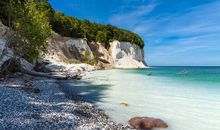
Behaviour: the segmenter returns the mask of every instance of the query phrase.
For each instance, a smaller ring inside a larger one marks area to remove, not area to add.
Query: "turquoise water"
[[[90,73],[80,81],[75,81],[67,82],[66,89],[69,93],[77,94],[82,98],[95,104],[102,109],[104,109],[111,118],[117,122],[126,124],[131,117],[138,116],[145,116],[156,117],[161,119],[168,123],[169,127],[168,130],[220,130],[220,67],[152,67],[154,68],[130,70],[116,70],[96,71]],[[119,106],[120,102],[126,102],[130,105],[127,107]],[[146,75],[150,72],[152,72],[151,76]]]

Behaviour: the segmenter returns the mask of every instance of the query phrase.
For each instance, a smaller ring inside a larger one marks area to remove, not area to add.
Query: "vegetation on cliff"
[[[87,20],[80,20],[76,18],[67,16],[59,12],[55,11],[54,12],[51,19],[51,23],[53,30],[64,36],[82,38],[86,38],[90,41],[94,41],[104,43],[104,45],[107,49],[109,46],[109,42],[113,40],[125,41],[130,42],[139,46],[142,47],[144,46],[144,43],[142,39],[136,34],[132,32],[122,29],[121,29],[109,24],[108,25],[104,25],[91,22]]]
[[[114,40],[125,41],[130,42],[141,47],[145,46],[143,40],[136,34],[127,30],[121,29],[109,24],[105,25],[100,24],[86,20],[81,20],[73,17],[67,16],[62,13],[56,11],[52,8],[47,0],[0,0],[0,7],[1,5],[0,14],[0,20],[5,24],[12,28],[16,33],[14,42],[13,46],[18,53],[26,57],[30,60],[36,59],[41,52],[46,50],[45,48],[47,44],[46,40],[50,35],[52,29],[63,36],[78,38],[86,38],[89,42],[93,41],[102,43],[107,49],[110,45],[108,43]]]
[[[73,17],[67,16],[62,13],[53,10],[53,9],[48,2],[48,0],[35,0],[37,6],[45,9],[49,12],[45,18],[50,20],[50,24],[52,25],[53,30],[64,36],[82,38],[86,38],[90,41],[93,41],[105,43],[105,46],[108,47],[109,45],[108,46],[109,41],[114,40],[125,41],[133,43],[138,45],[143,48],[144,44],[144,43],[140,36],[130,31],[118,28],[112,25],[108,24],[109,25],[104,25],[88,21],[89,20],[81,20]],[[7,17],[7,15],[1,13],[1,14],[0,18],[4,20],[4,22]],[[26,0],[26,2],[19,0],[14,0],[17,1],[21,1],[22,3],[26,3],[30,1],[31,0]],[[0,1],[4,1],[5,0],[0,0]],[[26,9],[24,8],[23,8],[21,9]]]
[[[1,11],[1,20],[10,27],[10,28],[14,30],[10,32],[9,37],[13,37],[13,44],[11,45],[16,53],[21,56],[24,57],[30,61],[32,61],[36,58],[38,57],[41,52],[46,51],[46,44],[47,46],[46,40],[51,34],[51,26],[49,22],[48,13],[49,15],[48,10],[45,9],[44,6],[39,6],[42,5],[37,3],[33,0],[28,0],[24,1],[16,0],[10,0],[8,1],[0,0],[1,7],[3,7]]]

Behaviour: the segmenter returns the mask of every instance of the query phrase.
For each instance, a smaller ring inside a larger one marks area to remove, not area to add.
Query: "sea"
[[[127,124],[129,119],[133,117],[140,116],[155,117],[164,120],[169,126],[166,130],[220,130],[220,67],[190,67],[182,66],[176,67],[172,66],[160,67],[161,66],[157,66],[144,69],[123,69],[103,70],[90,72],[80,80],[74,80],[66,82],[65,83],[70,93],[72,93],[82,99],[92,103],[101,109],[105,110],[112,120],[118,123]],[[120,105],[125,102],[128,106]],[[160,130],[159,128],[154,130]]]

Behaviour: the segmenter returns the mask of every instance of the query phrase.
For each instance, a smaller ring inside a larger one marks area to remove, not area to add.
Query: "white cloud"
[[[153,2],[150,2],[150,3],[146,5],[142,5],[137,7],[135,7],[130,11],[126,10],[119,13],[117,12],[113,15],[112,16],[111,18],[110,16],[109,22],[116,25],[123,26],[129,26],[129,27],[133,26],[138,23],[141,17],[146,16],[150,13],[156,8],[157,4],[158,3]],[[126,9],[125,7],[124,9]]]
[[[159,8],[161,3],[159,5],[158,1],[152,1],[147,5],[138,6],[131,11],[123,11],[117,14],[115,14],[110,18],[110,22],[116,25],[127,28],[134,31],[142,36],[146,42],[145,51],[147,57],[147,61],[154,65],[160,65],[164,64],[163,61],[166,61],[166,65],[172,64],[175,65],[178,60],[181,66],[181,63],[186,64],[192,62],[195,64],[208,64],[204,61],[210,61],[210,64],[214,64],[214,59],[216,64],[220,65],[220,54],[214,52],[220,52],[220,12],[220,1],[211,2],[197,6],[174,12],[163,12],[155,14],[154,11]],[[171,37],[177,37],[172,39],[167,39]],[[154,16],[149,14],[154,13]],[[199,59],[194,62],[195,59]]]

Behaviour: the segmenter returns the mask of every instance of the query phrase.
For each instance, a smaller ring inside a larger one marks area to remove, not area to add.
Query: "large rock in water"
[[[130,42],[124,42],[114,41],[110,43],[110,48],[109,50],[113,60],[113,66],[116,68],[146,68],[147,65],[146,64],[144,60],[144,53],[143,49],[138,46],[134,44],[128,43]]]
[[[165,122],[159,119],[154,118],[150,117],[135,117],[131,119],[130,118],[129,123],[133,128],[138,129],[145,129],[160,128],[167,128],[168,126]]]

